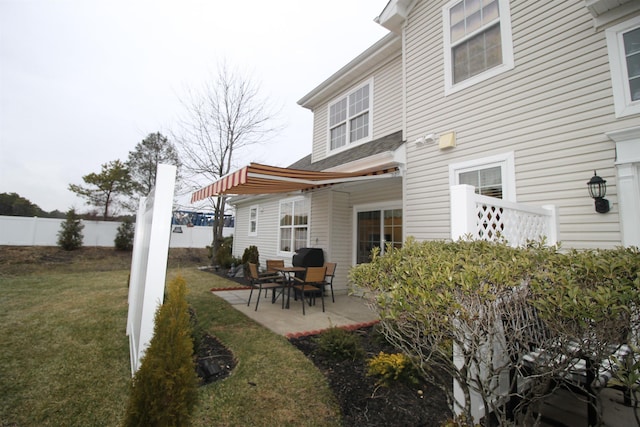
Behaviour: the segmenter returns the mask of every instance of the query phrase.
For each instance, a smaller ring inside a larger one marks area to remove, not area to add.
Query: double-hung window
[[[512,42],[509,4],[508,0],[453,0],[443,8],[445,63],[445,95],[470,86],[513,68],[514,64]]]
[[[357,142],[361,142],[369,139],[371,134],[371,82],[369,82],[347,94],[329,105],[329,151],[337,150]]]
[[[606,32],[613,89],[615,114],[619,117],[640,113],[640,15],[632,19],[610,28]]]
[[[257,236],[258,230],[258,206],[252,206],[250,207],[249,218],[249,228],[248,235],[251,236]]]
[[[279,226],[279,252],[292,253],[301,248],[308,246],[310,204],[308,198],[296,198],[284,200],[280,202]]]

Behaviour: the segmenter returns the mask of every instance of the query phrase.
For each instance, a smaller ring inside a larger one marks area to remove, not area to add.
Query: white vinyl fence
[[[57,246],[57,235],[65,219],[40,218],[34,217],[0,216],[0,245],[25,246]],[[167,227],[171,227],[170,248],[204,248],[211,244],[213,234],[211,226],[198,226],[192,227],[171,225],[168,223]],[[120,222],[82,220],[84,237],[83,246],[114,247],[114,242]],[[225,228],[223,233],[224,237],[233,234],[233,228]]]

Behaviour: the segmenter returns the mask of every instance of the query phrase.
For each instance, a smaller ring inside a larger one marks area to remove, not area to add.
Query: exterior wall
[[[564,246],[583,248],[621,245],[615,167],[615,145],[604,133],[630,127],[637,117],[615,120],[607,48],[603,29],[594,29],[592,19],[583,1],[551,2],[510,1],[515,69],[445,97],[443,69],[442,8],[448,1],[438,3],[422,1],[418,3],[409,16],[405,34],[407,111],[405,134],[408,142],[405,205],[405,233],[420,239],[445,239],[450,237],[449,210],[449,164],[513,151],[515,159],[516,201],[536,205],[554,204],[560,208],[560,240]],[[595,169],[608,183],[607,199],[612,203],[611,211],[604,215],[596,213],[586,187]],[[437,144],[418,146],[410,142],[427,133],[443,134],[452,131],[456,133],[457,147],[439,151]]]
[[[373,124],[373,132],[372,139],[382,137],[401,129],[402,123],[402,72],[400,51],[398,55],[388,62],[373,70],[368,75],[361,75],[354,79],[351,85],[345,89],[343,93],[363,83],[373,77],[373,106],[372,110]],[[312,156],[313,161],[318,161],[327,157],[328,130],[328,104],[343,94],[337,93],[314,109]]]
[[[390,178],[355,184],[342,184],[305,193],[311,200],[309,247],[323,248],[326,262],[337,262],[336,275],[334,281],[334,291],[346,293],[349,271],[353,265],[354,249],[353,210],[356,205],[381,205],[390,201],[399,201],[402,196],[402,178]],[[261,264],[267,259],[284,259],[286,265],[291,265],[291,256],[283,256],[277,252],[279,202],[288,195],[271,195],[268,196],[235,202],[236,231],[234,237],[233,256],[241,257],[245,248],[252,244],[258,246]],[[247,231],[250,207],[259,205],[258,226],[257,236],[249,236]],[[301,194],[291,194],[296,197]]]
[[[233,255],[237,257],[242,257],[245,249],[253,244],[258,247],[262,267],[265,265],[264,260],[269,259],[284,259],[277,254],[278,226],[279,201],[287,195],[272,195],[274,196],[263,197],[241,202],[236,205],[236,229],[234,234],[233,251]],[[249,236],[249,217],[250,207],[258,205],[258,231],[256,236]],[[285,259],[288,265],[292,259]]]

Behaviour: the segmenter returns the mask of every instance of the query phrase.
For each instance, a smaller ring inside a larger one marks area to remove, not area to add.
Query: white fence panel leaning
[[[153,335],[155,311],[163,303],[166,275],[166,269],[171,231],[172,204],[175,184],[176,166],[160,164],[158,168],[155,187],[149,196],[141,199],[137,215],[134,242],[129,288],[127,331],[130,343],[130,354],[132,375],[137,371],[140,365],[140,361]]]

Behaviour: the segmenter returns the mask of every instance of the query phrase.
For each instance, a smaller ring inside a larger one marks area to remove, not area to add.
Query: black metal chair
[[[335,302],[335,300],[333,288],[333,281],[337,265],[338,264],[329,262],[330,263],[325,263],[326,270],[325,277],[322,288],[323,288],[323,292],[326,286],[330,286],[331,292],[332,302],[336,303]]]
[[[257,265],[253,263],[248,263],[248,278],[251,285],[251,289],[247,305],[248,307],[250,304],[254,288],[258,290],[258,292],[255,310],[257,310],[263,288],[265,291],[272,290],[272,303],[274,303],[276,299],[276,289],[284,289],[286,285],[283,282],[280,275],[264,276],[259,275]],[[282,300],[284,308],[284,296]]]
[[[297,277],[292,277],[293,281],[293,287],[295,294],[300,296],[302,301],[303,315],[305,315],[306,296],[309,298],[309,305],[315,305],[315,301],[316,295],[320,294],[322,301],[322,309],[323,313],[325,310],[323,286],[327,269],[325,265],[321,267],[307,267],[304,279],[301,279]]]

